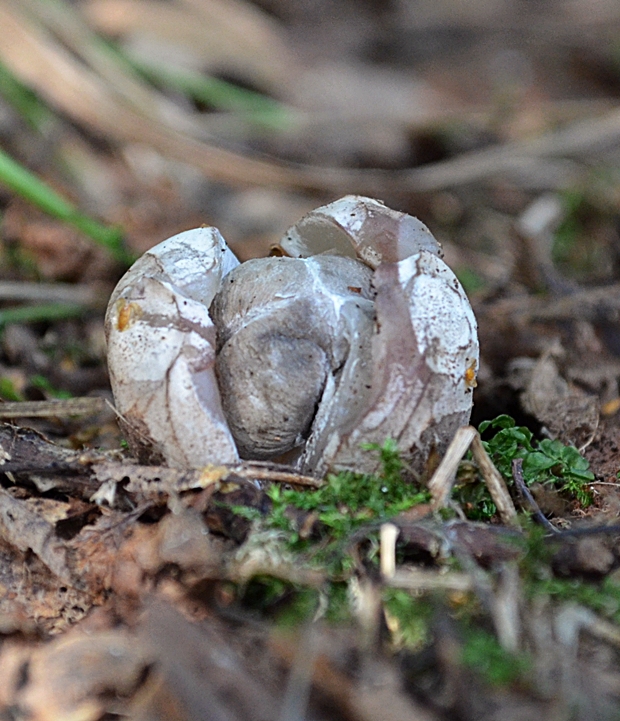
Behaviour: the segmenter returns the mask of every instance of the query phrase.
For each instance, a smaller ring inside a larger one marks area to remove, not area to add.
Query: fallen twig
[[[108,408],[108,404],[105,398],[93,396],[41,401],[24,401],[0,403],[0,419],[23,418],[41,418],[66,417],[80,415],[90,415],[98,413]]]
[[[300,474],[292,470],[272,464],[259,464],[253,462],[245,462],[239,465],[229,466],[230,470],[239,476],[247,480],[252,480],[282,483],[313,488],[321,488],[325,482],[313,477]]]
[[[512,476],[519,493],[524,497],[533,513],[535,518],[546,528],[554,533],[558,533],[558,529],[552,525],[542,512],[527,486],[523,477],[522,468],[523,459],[517,458],[512,461]]]
[[[504,479],[496,468],[484,447],[481,440],[480,436],[477,432],[471,444],[472,453],[491,495],[493,501],[503,522],[509,525],[514,525],[517,514],[514,504],[510,495]]]
[[[459,464],[478,432],[471,426],[465,426],[458,429],[441,462],[429,482],[428,487],[433,498],[432,506],[435,511],[444,506],[449,498]]]
[[[27,301],[41,303],[51,302],[75,304],[100,309],[105,307],[110,294],[110,288],[90,284],[46,283],[19,281],[0,281],[0,301]]]
[[[474,585],[471,577],[468,573],[456,572],[443,573],[439,571],[400,567],[391,577],[385,579],[386,584],[392,587],[418,591],[442,590],[463,591],[473,590]]]

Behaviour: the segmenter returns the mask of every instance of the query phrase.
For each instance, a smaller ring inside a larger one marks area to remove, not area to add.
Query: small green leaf
[[[479,431],[482,435],[483,432],[489,428],[511,428],[516,425],[514,420],[511,416],[504,414],[498,416],[492,420],[483,421],[479,426]]]
[[[490,429],[500,429],[483,444],[497,468],[509,485],[513,485],[512,470],[512,461],[521,457],[524,481],[529,485],[536,482],[553,484],[559,490],[567,495],[577,499],[584,507],[592,503],[592,494],[587,484],[594,480],[594,475],[589,469],[589,463],[574,446],[566,446],[556,439],[543,439],[537,442],[529,428],[517,426],[510,416],[502,415],[491,421],[485,421],[479,425],[480,432]],[[495,512],[495,508],[485,487],[480,484],[481,490],[475,490],[476,484],[470,483],[456,486],[457,498],[469,517],[476,520],[490,519]]]
[[[523,470],[524,474],[533,474],[540,473],[554,467],[559,462],[554,458],[550,457],[546,454],[538,451],[527,453],[523,461]]]

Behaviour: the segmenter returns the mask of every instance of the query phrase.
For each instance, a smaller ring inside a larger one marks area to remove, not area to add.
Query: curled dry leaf
[[[423,223],[367,197],[349,196],[310,213],[286,233],[280,245],[287,256],[252,260],[240,265],[214,227],[183,232],[151,249],[134,264],[112,293],[106,317],[109,368],[114,396],[132,447],[139,453],[182,467],[234,462],[238,459],[287,459],[304,472],[320,475],[332,469],[376,470],[378,455],[363,446],[393,438],[413,468],[421,468],[433,447],[441,453],[458,428],[469,421],[478,355],[476,322],[468,300],[456,277],[440,258],[440,247]]]

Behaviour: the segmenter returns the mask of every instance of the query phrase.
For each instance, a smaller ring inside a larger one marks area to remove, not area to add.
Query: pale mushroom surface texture
[[[284,461],[314,476],[342,468],[367,473],[378,471],[378,453],[365,447],[393,439],[413,471],[421,471],[432,450],[442,453],[458,428],[469,421],[479,351],[475,317],[461,284],[441,258],[440,247],[428,229],[417,219],[390,209],[376,199],[348,196],[306,215],[286,233],[280,244],[285,256],[256,259],[240,264],[216,228],[201,228],[180,233],[147,251],[121,279],[110,299],[105,321],[111,386],[127,439],[141,460],[184,468],[236,462],[241,459]]]

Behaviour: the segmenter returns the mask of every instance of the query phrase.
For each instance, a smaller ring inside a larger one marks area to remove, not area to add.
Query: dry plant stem
[[[155,95],[148,86],[138,76],[127,72],[127,68],[120,65],[111,53],[102,50],[102,44],[83,21],[79,13],[63,0],[43,3],[31,0],[20,0],[21,11],[26,11],[30,17],[42,22],[68,46],[78,57],[82,57],[127,103],[145,113],[152,113],[155,118],[166,112],[171,113],[173,118],[178,112],[174,105],[165,98],[160,98],[158,103]]]
[[[612,643],[617,647],[620,647],[620,630],[617,625],[611,623],[592,614],[591,616],[590,623],[586,626],[587,630],[595,636]]]
[[[520,588],[519,572],[516,564],[507,564],[502,568],[496,593],[493,600],[492,609],[493,620],[501,646],[506,650],[513,653],[517,651],[521,634],[519,612]]]
[[[586,440],[583,444],[581,444],[578,448],[579,453],[583,455],[584,451],[591,445],[595,438],[598,428],[600,421],[600,413],[596,419],[596,423],[594,428],[590,436]]]
[[[523,312],[528,322],[537,321],[568,321],[583,320],[587,321],[616,320],[620,307],[620,284],[613,284],[599,288],[583,289],[571,294],[555,299],[549,299],[529,298],[526,308],[515,309],[515,312]]]
[[[515,233],[519,241],[518,262],[520,269],[519,276],[527,280],[528,287],[538,290],[542,287],[547,288],[553,295],[563,295],[574,291],[578,288],[573,281],[563,277],[555,267],[552,257],[554,233],[566,216],[568,211],[559,193],[545,193],[527,206],[515,223]]]
[[[620,534],[620,524],[616,524],[609,526],[590,526],[586,528],[568,528],[563,531],[558,530],[558,536],[595,536],[601,533],[608,534],[606,533]]]
[[[380,558],[381,574],[384,579],[388,579],[393,577],[396,569],[396,564],[395,547],[397,538],[401,530],[395,525],[391,523],[385,523],[381,526],[380,533]]]
[[[601,117],[577,122],[560,131],[545,134],[534,140],[511,143],[420,168],[399,172],[350,170],[289,164],[275,161],[265,161],[224,150],[191,136],[196,130],[196,119],[190,114],[183,115],[184,133],[162,118],[150,118],[143,110],[144,103],[138,108],[127,100],[99,71],[79,62],[21,11],[17,3],[1,0],[0,5],[0,56],[15,75],[49,102],[74,120],[121,142],[142,142],[150,144],[163,154],[202,169],[209,178],[242,184],[340,191],[344,190],[376,194],[408,191],[427,192],[460,185],[511,170],[528,171],[546,158],[578,155],[612,146],[620,136],[620,110],[614,110]],[[160,97],[154,94],[153,102],[160,102]]]
[[[519,493],[523,496],[537,520],[548,530],[554,533],[558,533],[558,529],[553,526],[544,515],[528,488],[523,477],[522,468],[523,459],[519,458],[512,461],[512,476]]]
[[[472,453],[491,495],[492,499],[496,506],[500,517],[503,522],[508,525],[515,525],[517,513],[504,479],[494,465],[483,445],[479,435],[477,431],[471,444]]]
[[[557,298],[545,298],[537,296],[515,296],[498,300],[493,305],[494,318],[499,327],[510,328],[521,324],[525,327],[534,323],[555,323],[583,321],[596,324],[607,323],[615,324],[620,314],[620,284],[617,283],[598,288],[578,290],[577,292]],[[610,367],[617,376],[617,360],[613,360]],[[605,415],[605,404],[601,411]]]
[[[447,590],[452,591],[468,591],[473,590],[474,586],[473,580],[469,574],[460,572],[454,572],[442,573],[438,571],[413,568],[399,568],[391,578],[385,579],[386,584],[391,587],[417,591]]]
[[[297,567],[288,563],[266,563],[260,560],[247,559],[243,561],[234,563],[229,566],[225,575],[225,579],[238,583],[244,583],[257,576],[271,576],[290,583],[308,586],[314,588],[321,588],[325,583],[327,577],[324,573],[310,569]]]
[[[512,170],[526,170],[535,165],[538,159],[543,158],[567,156],[576,156],[613,146],[620,136],[620,110],[616,109],[598,118],[578,121],[558,131],[546,133],[533,140],[518,141],[463,155],[455,159],[441,162],[408,172],[406,185],[420,191],[432,191],[447,187],[460,185],[485,178],[500,172]]]
[[[587,630],[593,635],[620,648],[620,628],[614,624],[602,619],[586,607],[566,604],[560,611],[554,619],[555,631],[558,638],[566,647],[572,649],[576,648],[580,631]]]
[[[108,401],[101,397],[79,397],[69,399],[41,401],[8,402],[0,403],[0,419],[23,418],[42,418],[65,417],[80,415],[92,415],[105,410],[109,407]]]
[[[429,482],[428,487],[432,496],[432,510],[437,510],[445,506],[449,498],[459,464],[477,434],[476,430],[471,426],[464,426],[457,431],[442,460]]]
[[[76,285],[56,283],[49,283],[0,281],[0,300],[5,301],[58,302],[75,304],[100,309],[105,307],[109,294],[109,288],[101,288],[91,285]]]
[[[13,73],[24,83],[35,90],[54,107],[66,113],[75,121],[117,140],[151,144],[163,154],[202,168],[209,178],[244,184],[273,184],[277,186],[295,186],[298,171],[286,166],[245,157],[196,140],[164,122],[150,117],[125,103],[101,76],[76,60],[59,44],[19,12],[16,5],[5,0],[0,3],[0,54]],[[318,176],[311,187],[321,187]]]
[[[324,485],[324,481],[308,476],[302,475],[293,471],[282,470],[272,466],[268,467],[262,466],[251,462],[247,462],[237,466],[230,466],[231,472],[248,480],[275,482],[318,489]]]

